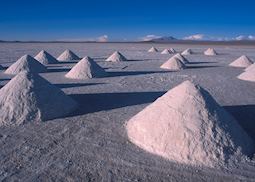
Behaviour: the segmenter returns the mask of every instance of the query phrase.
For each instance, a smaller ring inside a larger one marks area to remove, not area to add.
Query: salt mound
[[[39,61],[40,63],[45,64],[55,64],[59,62],[51,55],[47,52],[43,50],[39,52],[35,57],[35,59]]]
[[[174,56],[171,58],[159,67],[161,68],[171,70],[181,70],[186,68],[184,67],[186,67],[184,63],[175,56]]]
[[[169,49],[165,49],[160,53],[163,54],[171,54],[172,53]]]
[[[176,57],[185,64],[188,64],[189,62],[184,56],[179,53],[178,53],[173,57]]]
[[[185,55],[191,55],[193,53],[191,49],[187,49],[185,50],[180,54]]]
[[[106,59],[106,61],[112,62],[116,62],[127,61],[127,60],[120,52],[116,51],[111,55],[111,56]]]
[[[89,57],[85,57],[75,65],[65,76],[69,78],[76,79],[88,79],[96,77],[102,77],[106,75],[106,73],[103,68],[100,67],[94,60]]]
[[[67,115],[75,109],[77,105],[75,101],[69,97],[62,91],[57,87],[53,85],[37,74],[29,72],[20,72],[0,90],[0,125],[18,125],[30,122],[44,121],[56,118]]]
[[[176,53],[176,50],[172,48],[168,49],[172,52],[170,53]]]
[[[245,70],[245,71],[254,70],[255,70],[255,64],[253,63],[252,65],[248,66]]]
[[[246,71],[242,73],[238,76],[237,77],[237,78],[242,80],[255,82],[255,70],[248,70],[250,71]]]
[[[255,82],[255,67],[253,63],[252,65],[248,67],[249,69],[246,68],[245,72],[241,73],[238,77],[237,75],[237,78],[242,80]]]
[[[45,72],[47,71],[46,67],[39,62],[35,59],[29,55],[24,55],[9,67],[5,72],[7,74],[17,74],[22,71],[25,71],[38,73]]]
[[[65,50],[57,59],[60,61],[68,61],[75,60],[79,60],[80,58],[70,50]]]
[[[221,107],[218,104],[207,91],[200,87],[195,85],[189,81],[185,81],[162,96],[128,121],[126,128],[129,139],[135,144],[147,151],[164,157],[170,160],[181,163],[195,165],[202,165],[212,167],[224,166],[242,158],[253,153],[255,148],[252,140],[239,125],[236,120]]]
[[[209,48],[203,53],[206,55],[210,56],[217,55],[217,53],[213,48]]]
[[[158,52],[158,51],[155,47],[151,47],[148,51],[149,52]]]
[[[4,69],[4,68],[1,64],[0,66],[0,70]]]
[[[247,56],[243,55],[230,64],[229,65],[229,66],[238,67],[247,68],[249,66],[253,64],[253,63]]]

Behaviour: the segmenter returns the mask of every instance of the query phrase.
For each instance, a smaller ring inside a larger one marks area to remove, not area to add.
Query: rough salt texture
[[[33,72],[38,73],[46,72],[47,70],[47,68],[42,64],[35,59],[29,55],[24,55],[9,67],[5,72],[7,74],[13,74],[11,75],[17,74],[23,71]]]
[[[189,55],[193,54],[193,53],[191,49],[187,49],[185,50],[180,54],[183,55]]]
[[[161,68],[175,71],[181,70],[186,68],[185,64],[179,59],[178,58],[177,56],[174,56],[171,58],[159,67]]]
[[[211,56],[217,55],[217,52],[212,48],[208,48],[204,53],[204,55]]]
[[[102,67],[106,69],[109,76],[84,80],[67,79],[64,75],[77,63],[73,62],[60,63],[48,66],[49,72],[39,74],[51,83],[60,88],[69,96],[78,102],[79,108],[67,117],[62,117],[44,122],[32,122],[16,127],[0,127],[0,181],[130,181],[153,182],[157,181],[168,182],[213,182],[217,181],[232,182],[255,181],[255,160],[241,162],[236,166],[221,169],[192,166],[174,162],[141,149],[129,141],[124,126],[125,122],[131,118],[169,90],[187,79],[192,80],[208,90],[218,103],[231,113],[250,136],[255,139],[255,126],[254,122],[255,114],[255,82],[248,82],[236,78],[243,70],[227,66],[231,61],[244,54],[255,60],[255,46],[212,45],[219,51],[219,56],[207,56],[203,54],[205,47],[211,47],[206,45],[139,43],[0,43],[0,64],[6,68],[24,54],[36,55],[40,50],[48,50],[55,58],[66,49],[70,49],[82,57],[89,55]],[[157,53],[152,55],[147,52],[153,45],[161,50],[172,47],[178,52],[190,48],[197,53],[186,57],[189,61],[189,68],[181,71],[164,71],[160,67],[170,56]],[[130,60],[123,62],[115,63],[103,61],[116,50],[120,51]],[[8,83],[10,76],[0,71],[0,87]]]
[[[64,51],[57,59],[57,60],[62,61],[66,61],[79,60],[80,59],[75,53],[68,49]]]
[[[116,51],[111,55],[111,56],[106,59],[106,61],[111,62],[118,62],[127,61],[127,60],[120,52]]]
[[[160,53],[163,54],[171,54],[172,53],[169,49],[165,49]]]
[[[84,79],[97,78],[106,76],[107,74],[104,69],[97,64],[94,60],[89,57],[85,57],[80,61],[65,75],[67,78],[78,79]]]
[[[0,90],[0,125],[20,125],[25,123],[32,122],[44,121],[57,118],[63,116],[65,116],[74,110],[77,106],[76,102],[71,99],[70,97],[66,96],[64,92],[41,77],[37,74],[29,72],[22,72],[17,75]]]
[[[233,62],[228,65],[230,66],[237,67],[246,68],[253,64],[253,60],[252,62],[251,59],[250,60],[247,56],[243,55],[237,59]]]
[[[45,64],[57,64],[58,62],[54,57],[44,50],[43,50],[39,52],[34,58],[40,62],[40,63]]]
[[[189,81],[186,81],[172,89],[165,94],[128,121],[127,126],[127,132],[130,140],[137,145],[147,151],[159,155],[176,162],[194,165],[203,165],[209,167],[215,167],[224,166],[238,159],[244,159],[244,155],[251,155],[254,151],[254,145],[251,139],[239,125],[234,118],[223,109],[217,103],[206,90],[195,85]]]
[[[147,51],[150,52],[158,52],[158,49],[154,48],[156,47],[152,47]]]

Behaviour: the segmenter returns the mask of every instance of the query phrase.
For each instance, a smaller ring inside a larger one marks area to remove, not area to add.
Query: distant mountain
[[[171,36],[163,36],[163,37],[152,39],[148,41],[145,42],[170,42],[175,40],[179,40]]]

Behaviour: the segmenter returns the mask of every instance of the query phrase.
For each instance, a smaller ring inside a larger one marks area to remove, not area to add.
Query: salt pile
[[[158,51],[155,47],[151,47],[148,51],[149,52],[158,52]]]
[[[193,53],[191,49],[187,49],[185,50],[180,54],[185,55],[191,55]]]
[[[253,153],[255,148],[252,140],[239,125],[236,120],[221,107],[206,90],[188,81],[186,81],[172,89],[147,107],[128,121],[126,127],[129,139],[135,144],[147,151],[164,157],[170,160],[181,163],[195,165],[202,165],[212,167],[224,166],[233,162]]]
[[[230,64],[228,65],[230,66],[237,67],[246,68],[253,64],[253,60],[252,62],[247,56],[243,55]]]
[[[4,69],[4,68],[1,64],[0,66],[0,70]]]
[[[173,57],[176,57],[185,64],[188,64],[189,62],[184,56],[179,53],[178,53]]]
[[[237,77],[237,78],[242,80],[255,82],[255,67],[253,63],[252,65],[248,67],[250,69],[244,70],[246,71],[242,73],[238,76]]]
[[[255,64],[253,63],[252,65],[248,66],[245,70],[245,71],[254,70],[255,70]]]
[[[35,59],[29,55],[24,55],[9,67],[5,72],[7,74],[17,74],[22,71],[26,71],[38,73],[45,72],[47,71],[46,67]]]
[[[178,52],[174,49],[172,48],[168,49],[172,52],[170,53],[175,53]]]
[[[186,67],[184,63],[179,59],[177,58],[179,57],[174,56],[171,58],[159,67],[161,68],[175,71],[185,69]]]
[[[65,75],[67,78],[78,79],[88,79],[96,77],[102,77],[106,75],[106,73],[103,68],[100,67],[92,58],[88,57],[85,57],[80,61]]]
[[[18,125],[30,122],[44,121],[64,116],[75,110],[77,106],[76,102],[65,94],[62,90],[53,85],[37,74],[29,72],[20,72],[0,90],[0,125]]]
[[[34,58],[40,62],[40,63],[45,64],[55,64],[59,62],[51,55],[47,52],[43,50],[39,52]]]
[[[70,50],[65,50],[57,59],[60,61],[66,61],[79,60],[80,58]]]
[[[169,49],[165,49],[160,53],[163,54],[171,54],[172,53]]]
[[[127,60],[120,52],[116,51],[111,55],[111,56],[106,59],[106,61],[112,62],[116,62],[127,61]]]
[[[217,55],[217,52],[212,48],[208,48],[204,53],[205,55],[212,56]]]

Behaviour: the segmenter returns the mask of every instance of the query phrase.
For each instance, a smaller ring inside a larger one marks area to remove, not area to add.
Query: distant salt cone
[[[208,48],[204,53],[204,55],[212,56],[217,55],[217,53],[214,49],[210,48]]]
[[[148,51],[149,52],[158,52],[158,51],[155,47],[151,47]]]
[[[1,64],[0,66],[0,70],[3,70],[4,68]]]
[[[248,70],[242,73],[238,76],[236,77],[239,79],[247,81],[255,82],[255,67],[252,65],[251,65]]]
[[[116,62],[127,61],[127,60],[120,52],[116,51],[117,52],[114,52],[111,56],[106,59],[106,61],[111,62]]]
[[[229,163],[234,164],[234,161],[242,160],[245,156],[253,153],[255,148],[252,140],[232,116],[225,111],[213,98],[207,91],[189,81],[186,81],[169,91],[136,115],[128,121],[126,127],[128,136],[130,141],[147,151],[161,156],[173,161],[186,164],[211,167],[227,166]]]
[[[47,52],[43,50],[39,52],[34,58],[40,62],[40,63],[48,65],[46,64],[55,64],[59,62],[51,55]]]
[[[254,63],[252,64],[245,69],[245,71],[254,70],[255,70],[255,64]]]
[[[176,71],[181,70],[186,68],[185,64],[183,62],[176,57],[174,56],[171,58],[163,64],[160,66],[160,68],[165,69]]]
[[[80,58],[70,50],[65,50],[57,59],[57,60],[62,61],[66,61],[79,60]]]
[[[193,53],[191,49],[187,49],[185,50],[180,54],[183,55],[189,55],[193,54]]]
[[[173,52],[169,51],[171,50],[165,49],[160,53],[163,54],[171,54]]]
[[[25,55],[23,56],[9,67],[5,72],[6,74],[10,74],[14,75],[19,73],[23,71],[33,72],[35,73],[39,73],[46,72],[47,70],[47,68],[42,64],[38,61],[29,55]]]
[[[107,75],[107,74],[104,69],[97,64],[94,60],[89,57],[85,57],[80,61],[65,75],[67,78],[76,79],[88,79],[96,77],[103,77]]]
[[[179,53],[178,53],[175,55],[173,56],[176,57],[185,64],[188,64],[189,62],[184,56]]]
[[[57,87],[53,85],[43,78],[36,73],[26,72],[22,72],[17,75],[3,87],[0,91],[0,126],[5,125],[20,125],[29,122],[33,122],[44,121],[54,119],[60,117],[65,116],[75,110],[77,106],[76,102]]]
[[[178,52],[174,49],[172,48],[168,49],[172,52],[170,53],[175,53]]]
[[[253,60],[252,62],[251,59],[250,59],[246,56],[244,55],[240,57],[230,64],[229,65],[229,66],[236,67],[246,68],[253,64]]]

